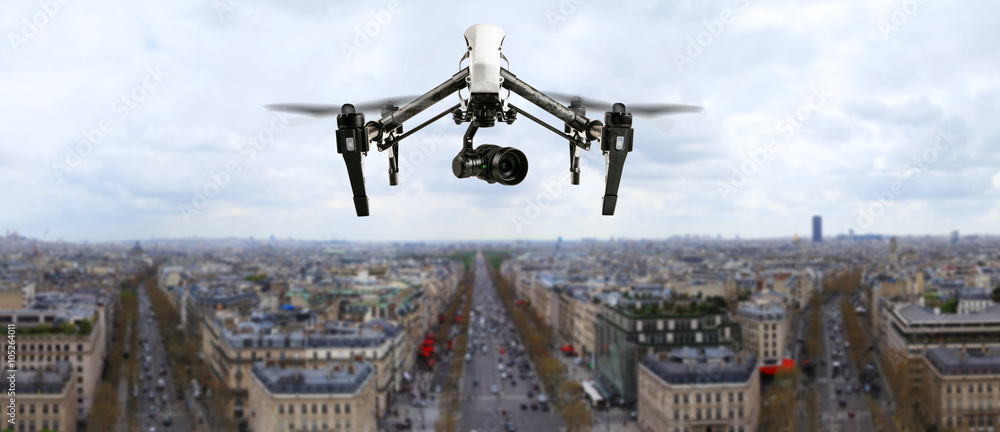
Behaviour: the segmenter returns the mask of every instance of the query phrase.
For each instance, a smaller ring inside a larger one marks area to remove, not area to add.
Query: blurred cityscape
[[[0,318],[8,327],[6,374],[17,401],[16,431],[382,431],[386,430],[535,431],[838,431],[993,430],[1000,414],[1000,238],[993,236],[822,236],[820,217],[815,218],[813,237],[757,240],[678,236],[663,240],[591,239],[568,241],[360,243],[335,241],[228,239],[153,240],[94,244],[39,241],[9,231],[0,240]]]

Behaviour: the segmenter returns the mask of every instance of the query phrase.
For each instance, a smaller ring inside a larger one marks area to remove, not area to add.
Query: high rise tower
[[[813,216],[812,223],[812,242],[822,242],[822,219],[820,215],[815,215],[817,216]]]

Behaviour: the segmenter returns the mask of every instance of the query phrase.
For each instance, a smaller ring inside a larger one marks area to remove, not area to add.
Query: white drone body
[[[501,60],[507,60],[502,51],[502,44],[506,35],[503,30],[493,24],[476,24],[469,28],[464,34],[467,46],[466,52],[460,61],[469,58],[468,68],[469,76],[467,80],[470,93],[486,93],[499,95],[502,83],[501,70]]]

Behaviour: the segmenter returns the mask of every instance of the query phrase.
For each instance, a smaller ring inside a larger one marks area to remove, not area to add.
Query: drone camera
[[[498,183],[505,185],[518,185],[526,176],[528,169],[527,159],[523,152],[513,147],[502,147],[490,144],[483,144],[473,150],[466,150],[455,157],[452,164],[453,173],[459,178],[477,177],[491,184]]]

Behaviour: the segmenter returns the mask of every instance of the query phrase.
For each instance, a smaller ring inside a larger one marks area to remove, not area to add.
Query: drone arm
[[[577,113],[540,91],[532,87],[523,81],[519,80],[514,74],[505,69],[501,68],[502,86],[508,89],[524,98],[528,101],[563,121],[572,128],[576,130],[588,132],[588,141],[599,138],[601,134],[593,135],[593,123],[600,123],[598,122],[593,122],[584,116]]]
[[[382,143],[378,144],[378,149],[382,151],[398,145],[399,142],[405,138],[418,131],[448,114],[453,112],[460,107],[460,104],[456,104],[428,120],[405,133],[397,137],[395,137]]]
[[[590,146],[587,142],[579,140],[570,133],[562,132],[538,118],[532,115],[512,104],[508,104],[509,107],[519,114],[535,122],[556,134],[562,138],[567,139],[575,145],[585,150],[589,150]]]
[[[426,109],[468,85],[466,79],[469,75],[468,68],[465,68],[443,83],[396,111],[383,116],[379,122],[382,131],[391,131],[402,125],[405,121],[410,119]],[[378,133],[369,128],[369,136],[375,135],[377,140]]]

